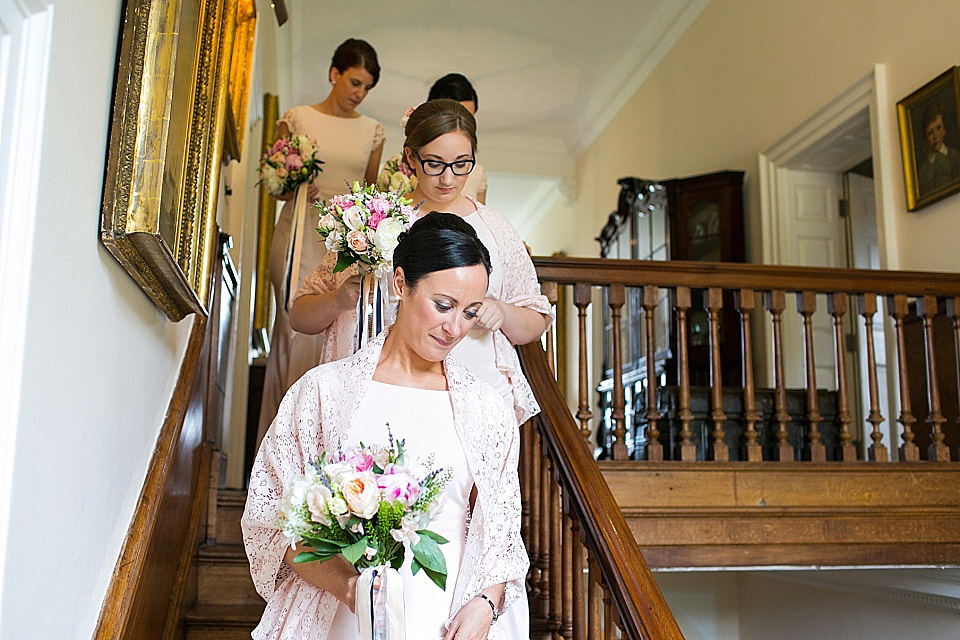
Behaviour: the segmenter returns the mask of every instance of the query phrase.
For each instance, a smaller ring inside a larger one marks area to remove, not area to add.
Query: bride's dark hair
[[[407,232],[401,234],[400,241],[393,254],[393,268],[402,268],[406,284],[413,290],[423,277],[432,273],[448,269],[478,265],[482,265],[489,277],[492,270],[489,253],[472,226],[456,214],[435,211],[423,216],[414,223]]]

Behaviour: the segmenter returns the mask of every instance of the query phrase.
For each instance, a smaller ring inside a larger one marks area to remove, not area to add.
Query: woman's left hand
[[[486,640],[493,618],[493,613],[489,605],[483,600],[479,598],[473,598],[464,605],[455,615],[443,640]]]
[[[501,302],[491,298],[487,298],[482,303],[477,312],[477,325],[492,332],[499,330],[503,325],[505,318],[505,311]]]

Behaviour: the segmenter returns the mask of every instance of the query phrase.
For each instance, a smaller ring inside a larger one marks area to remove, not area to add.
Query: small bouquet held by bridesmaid
[[[414,173],[406,163],[402,161],[402,157],[398,154],[389,158],[385,161],[384,166],[377,178],[377,186],[382,191],[388,191],[403,196],[413,192],[417,187],[418,181]]]
[[[322,169],[323,161],[317,157],[318,149],[316,143],[306,135],[291,134],[277,139],[274,143],[262,156],[258,170],[261,182],[270,195],[276,196],[294,192],[300,185],[311,182]]]
[[[318,231],[325,240],[327,250],[338,252],[338,259],[332,272],[337,273],[357,262],[378,279],[390,271],[394,251],[399,241],[399,235],[407,228],[414,213],[410,206],[411,201],[396,193],[379,191],[375,185],[363,186],[355,182],[350,193],[331,197],[327,204],[317,203],[316,207],[320,210]]]
[[[422,569],[441,589],[445,588],[447,571],[444,557],[438,546],[449,541],[426,528],[441,507],[439,497],[452,476],[450,470],[441,468],[432,469],[432,457],[422,465],[408,465],[403,440],[395,441],[391,434],[389,446],[362,446],[349,449],[339,456],[323,454],[320,459],[308,465],[305,473],[289,480],[285,486],[277,526],[295,550],[300,542],[313,548],[297,554],[295,562],[323,561],[340,554],[359,570],[372,567],[390,567],[397,569],[404,563],[406,542],[413,555],[411,570],[415,574]]]

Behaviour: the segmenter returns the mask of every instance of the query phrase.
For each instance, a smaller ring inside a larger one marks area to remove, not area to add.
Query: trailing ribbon
[[[284,276],[282,282],[282,289],[280,298],[283,302],[285,310],[289,311],[293,301],[293,296],[299,287],[299,274],[303,244],[303,240],[300,236],[305,222],[305,218],[308,201],[307,191],[309,183],[304,182],[297,189],[294,200],[290,234],[285,253]]]
[[[356,583],[356,604],[355,608],[358,622],[359,636],[360,640],[405,640],[405,619],[402,578],[396,570],[385,566],[367,568],[362,571]]]

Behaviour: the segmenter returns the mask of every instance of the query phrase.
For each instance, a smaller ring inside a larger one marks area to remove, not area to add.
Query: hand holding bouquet
[[[387,566],[397,569],[403,564],[406,542],[413,554],[411,569],[415,575],[422,568],[430,579],[443,590],[447,573],[445,559],[438,546],[448,540],[426,528],[440,507],[438,498],[452,475],[448,469],[431,469],[432,458],[418,471],[407,465],[403,440],[395,442],[391,434],[389,447],[364,445],[348,450],[341,456],[328,456],[325,452],[318,461],[309,465],[305,473],[289,480],[285,486],[277,525],[295,550],[300,541],[313,548],[296,555],[295,562],[324,561],[340,553],[358,569]]]
[[[327,250],[338,252],[338,260],[332,272],[337,273],[358,262],[379,279],[390,270],[394,251],[399,241],[399,236],[407,227],[413,214],[411,201],[396,193],[379,191],[373,184],[362,188],[356,181],[350,193],[332,197],[327,204],[318,203],[314,205],[320,210],[318,232],[325,238]]]
[[[260,180],[270,195],[277,196],[294,192],[302,184],[311,182],[322,169],[323,161],[317,157],[318,150],[316,144],[306,135],[291,134],[287,136],[278,138],[261,158],[259,169]]]
[[[377,178],[377,187],[382,191],[388,191],[403,196],[414,191],[417,187],[418,183],[417,179],[414,173],[407,164],[403,161],[401,156],[399,154],[389,157],[385,162],[384,166]]]

